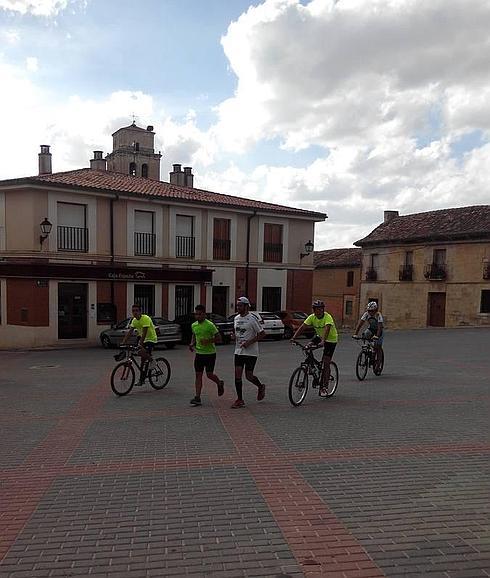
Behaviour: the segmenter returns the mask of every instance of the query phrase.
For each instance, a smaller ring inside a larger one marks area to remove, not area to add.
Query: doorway
[[[428,307],[428,325],[434,327],[445,327],[445,315],[446,293],[442,292],[429,292]]]
[[[228,291],[228,286],[214,286],[212,289],[212,312],[223,316],[227,317]]]
[[[58,283],[58,339],[82,339],[87,338],[87,305],[88,285],[84,283]]]
[[[182,316],[188,315],[194,313],[194,286],[186,285],[176,285],[175,290],[175,318]]]
[[[151,316],[155,315],[155,289],[154,285],[138,285],[134,284],[134,303],[140,305],[143,313]]]

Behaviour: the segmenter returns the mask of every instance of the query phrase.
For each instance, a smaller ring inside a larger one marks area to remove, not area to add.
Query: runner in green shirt
[[[204,305],[197,305],[195,308],[195,315],[196,321],[191,325],[192,337],[189,347],[190,351],[196,353],[194,362],[195,374],[195,386],[196,396],[190,401],[191,405],[201,406],[202,378],[205,369],[207,377],[217,385],[218,391],[218,396],[222,396],[224,392],[224,382],[218,378],[214,371],[216,359],[216,343],[221,341],[221,337],[217,328],[210,320],[206,319],[206,311]]]
[[[325,311],[325,303],[320,300],[315,300],[312,305],[313,313],[305,319],[303,323],[295,333],[291,341],[295,341],[298,336],[309,326],[314,328],[316,334],[310,343],[315,344],[319,344],[323,343],[324,347],[323,358],[323,384],[328,384],[330,377],[330,365],[338,340],[338,333],[332,315]],[[320,395],[326,396],[327,390],[325,385],[320,390]]]

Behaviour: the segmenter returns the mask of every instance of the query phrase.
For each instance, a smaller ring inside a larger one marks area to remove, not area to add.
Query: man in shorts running
[[[254,374],[254,370],[259,352],[258,341],[263,338],[265,334],[256,316],[249,312],[250,303],[247,297],[240,297],[237,302],[237,314],[234,320],[235,352],[234,362],[235,370],[235,385],[237,396],[236,401],[232,404],[231,408],[235,409],[244,407],[244,402],[242,392],[243,386],[242,379],[244,367],[246,379],[258,387],[257,400],[262,401],[265,396],[265,386]]]
[[[218,378],[214,371],[216,359],[216,343],[220,342],[221,338],[218,329],[211,321],[206,318],[206,311],[204,305],[197,305],[195,308],[195,317],[196,321],[191,325],[192,335],[191,342],[189,346],[189,350],[196,353],[194,361],[195,377],[195,396],[189,403],[194,406],[201,406],[202,377],[205,369],[207,377],[217,385],[218,396],[222,396],[224,392],[224,382]]]
[[[132,314],[133,318],[131,322],[129,330],[124,337],[121,346],[125,345],[127,341],[136,331],[138,335],[138,341],[139,349],[138,353],[142,359],[142,369],[140,375],[140,380],[137,385],[143,385],[145,380],[153,349],[157,343],[157,336],[155,327],[150,316],[143,314],[140,304],[134,304],[132,307]]]
[[[305,319],[303,323],[296,331],[291,341],[295,341],[297,337],[303,333],[307,327],[313,327],[316,334],[310,343],[318,345],[323,344],[324,348],[322,361],[323,367],[323,387],[321,387],[319,392],[321,396],[326,396],[328,391],[327,387],[330,377],[330,365],[338,340],[338,333],[332,315],[325,311],[325,303],[320,300],[315,300],[312,305],[312,309],[313,313]]]

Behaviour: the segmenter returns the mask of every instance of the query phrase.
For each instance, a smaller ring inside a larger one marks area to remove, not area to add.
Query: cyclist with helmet
[[[310,343],[313,345],[323,344],[324,348],[322,361],[323,365],[323,385],[328,384],[330,377],[330,365],[338,340],[338,334],[334,320],[330,313],[326,312],[324,302],[320,300],[315,300],[312,305],[312,309],[313,313],[305,319],[303,323],[297,330],[291,340],[293,342],[305,331],[307,327],[313,327],[316,334]],[[320,395],[324,396],[328,393],[325,385],[320,390]]]
[[[374,339],[374,344],[375,348],[381,348],[383,341],[383,330],[384,322],[382,314],[378,310],[378,304],[374,300],[368,303],[366,312],[361,317],[356,328],[355,333],[352,337],[357,338],[359,331],[364,324],[367,323],[367,328],[363,331],[362,336],[367,339]]]

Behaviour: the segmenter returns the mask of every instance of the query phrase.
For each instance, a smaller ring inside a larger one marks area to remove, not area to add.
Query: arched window
[[[140,146],[138,142],[135,142],[135,150],[138,151],[139,151]]]
[[[143,163],[141,169],[141,176],[144,178],[148,178],[148,165],[145,163]]]
[[[129,166],[129,174],[133,176],[136,176],[137,172],[136,162],[131,162]]]

